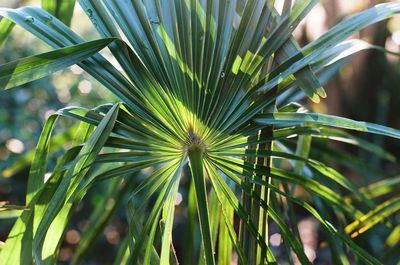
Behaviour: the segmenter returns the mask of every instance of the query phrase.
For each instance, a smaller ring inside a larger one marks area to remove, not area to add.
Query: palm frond
[[[113,183],[103,200],[114,199],[116,204],[108,210],[100,204],[89,220],[94,226],[87,230],[73,260],[74,265],[83,261],[85,253],[125,197],[129,197],[126,209],[129,231],[120,248],[116,262],[128,264],[175,264],[179,261],[175,255],[172,237],[174,220],[175,201],[186,164],[190,166],[189,218],[198,217],[198,223],[190,219],[187,238],[195,239],[196,225],[200,228],[201,246],[197,252],[200,264],[230,264],[235,251],[240,264],[276,264],[277,260],[269,243],[269,221],[274,222],[279,228],[288,252],[293,251],[302,264],[311,264],[296,230],[286,221],[297,204],[318,220],[327,234],[333,250],[344,255],[344,245],[366,264],[380,264],[379,260],[357,245],[342,231],[331,224],[336,218],[348,225],[344,232],[365,231],[398,210],[398,197],[375,207],[374,197],[386,194],[386,189],[393,190],[397,182],[383,183],[366,194],[344,176],[324,163],[311,158],[314,150],[333,156],[313,143],[318,139],[327,139],[349,143],[390,160],[395,158],[383,149],[340,129],[346,129],[377,134],[399,139],[400,131],[379,125],[323,114],[304,112],[300,104],[288,104],[291,98],[307,96],[316,103],[326,96],[322,83],[346,58],[364,49],[383,49],[359,40],[347,40],[353,33],[400,12],[400,2],[380,4],[344,20],[313,42],[301,48],[293,37],[293,31],[319,1],[313,0],[285,1],[282,11],[277,11],[273,1],[213,0],[157,1],[78,0],[81,6],[103,39],[87,42],[67,27],[75,1],[43,1],[43,7],[51,13],[36,7],[9,9],[0,8],[0,15],[5,17],[0,23],[0,44],[4,42],[15,22],[56,50],[0,65],[0,86],[6,90],[77,64],[120,98],[122,103],[101,105],[96,108],[68,107],[60,110],[47,120],[38,143],[29,175],[26,208],[19,216],[0,254],[0,259],[6,264],[55,264],[64,232],[76,206],[95,185],[104,182]],[[58,161],[49,179],[45,178],[49,156],[71,139],[55,140],[68,134],[52,135],[56,121],[61,117],[79,122],[70,147]],[[106,46],[122,68],[121,72],[98,52]],[[301,187],[310,198],[302,201],[293,194],[296,187]],[[184,257],[185,264],[193,264],[196,254],[192,248]],[[137,176],[142,169],[152,169],[143,179]],[[280,210],[283,200],[288,202],[288,211]],[[240,231],[236,230],[235,216],[239,218]],[[331,218],[330,209],[339,212]],[[340,257],[341,262],[348,262],[347,257]]]

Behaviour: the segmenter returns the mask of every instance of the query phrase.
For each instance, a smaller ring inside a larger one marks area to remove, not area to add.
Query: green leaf
[[[11,32],[15,25],[16,24],[6,18],[2,18],[0,22],[0,48],[2,47],[8,38]]]
[[[324,125],[329,126],[376,134],[378,134],[395,138],[400,139],[400,131],[395,129],[384,126],[366,122],[355,121],[350,119],[336,116],[323,114],[313,113],[284,113],[276,112],[278,113],[257,115],[255,118],[255,121],[260,124],[266,125],[287,126],[305,123]]]
[[[45,182],[45,174],[47,171],[47,165],[51,134],[53,131],[55,123],[58,119],[58,115],[52,115],[46,122],[39,139],[36,150],[30,170],[29,174],[26,199],[26,203],[28,206],[38,192],[42,187]]]
[[[160,177],[156,180],[162,182],[158,185],[150,186],[150,190],[146,190],[145,194],[138,206],[133,206],[133,198],[130,200],[129,213],[132,218],[134,218],[135,214],[142,212],[145,205],[147,205],[149,199],[164,181],[166,184],[161,189],[146,221],[144,227],[138,224],[142,221],[139,219],[132,219],[130,224],[131,250],[130,263],[135,264],[139,262],[144,264],[148,264],[154,260],[153,248],[153,244],[158,223],[162,210],[166,202],[170,200],[174,200],[177,192],[177,186],[179,183],[183,162],[180,158],[168,164],[167,170],[162,168],[157,174],[152,174]],[[132,194],[136,195],[137,191]],[[167,231],[166,237],[169,236]]]
[[[30,210],[30,209],[23,206],[12,205],[6,204],[2,205],[3,203],[4,202],[0,202],[0,219],[3,219],[16,218],[20,216],[22,212],[26,210]]]
[[[75,158],[80,149],[81,148],[73,148],[69,150],[61,157],[54,170],[52,176],[49,180],[38,192],[35,197],[28,206],[35,209],[32,211],[24,211],[17,220],[9,234],[4,248],[0,255],[1,260],[7,265],[12,265],[19,264],[24,265],[33,264],[33,256],[32,245],[34,229],[33,224],[34,211],[37,207],[36,203],[42,199],[42,201],[46,201],[46,197],[51,196],[52,192],[44,193],[45,188],[48,184],[52,186],[57,185],[63,175],[62,167]],[[18,256],[14,254],[18,252]]]
[[[35,259],[38,263],[44,259],[47,263],[51,263],[58,246],[62,235],[66,225],[67,217],[73,205],[81,199],[77,194],[79,186],[89,169],[88,165],[90,165],[95,158],[97,154],[103,147],[113,128],[118,114],[119,104],[116,104],[107,114],[97,127],[89,139],[83,146],[76,158],[74,160],[66,174],[59,184],[52,192],[54,193],[49,200],[47,206],[43,212],[43,214],[37,215],[35,210],[35,221],[38,224],[34,239],[34,249]],[[52,240],[48,239],[51,235]]]
[[[268,187],[274,191],[284,196],[289,200],[301,206],[309,212],[320,221],[324,228],[328,230],[331,234],[335,236],[349,246],[352,251],[362,260],[368,264],[381,264],[379,261],[357,245],[353,242],[345,235],[338,232],[336,228],[334,228],[332,224],[327,221],[319,214],[317,210],[316,210],[306,202],[302,200],[297,199],[290,195],[282,191],[278,188],[274,186],[267,182],[263,182],[263,184],[259,181],[259,185],[264,185]],[[240,181],[233,173],[228,170],[222,168],[220,169],[224,172],[243,189],[249,192],[250,190],[249,188],[242,185]],[[266,204],[261,202],[262,208],[268,209]]]
[[[67,25],[70,25],[73,14],[75,4],[75,0],[41,0],[41,5],[43,9],[44,9],[59,19],[64,23]]]
[[[271,207],[267,205],[266,201],[261,198],[250,189],[250,187],[246,185],[240,185],[241,189],[254,199],[258,204],[261,207],[268,213],[271,218],[278,226],[280,230],[283,235],[289,242],[292,248],[297,255],[302,264],[311,264],[304,252],[300,243],[296,237],[292,234],[287,226],[283,221],[281,217]],[[218,164],[217,166],[225,173],[230,177],[233,177],[231,172],[225,170]],[[267,252],[268,256],[272,254]],[[265,185],[268,186],[268,184]],[[267,183],[269,182],[264,182]]]
[[[390,234],[387,238],[386,243],[389,247],[393,247],[400,242],[400,225],[398,225],[393,229],[392,230]]]
[[[161,247],[160,264],[170,265],[170,258],[172,243],[172,232],[173,228],[174,214],[175,200],[178,193],[179,181],[175,181],[174,186],[171,191],[165,203],[164,202],[163,216],[162,220],[164,224],[163,229],[162,242]]]
[[[223,204],[226,200],[229,204],[243,221],[242,223],[251,234],[264,251],[268,252],[271,259],[274,260],[274,256],[266,243],[266,239],[262,235],[258,233],[257,227],[250,220],[250,215],[244,208],[238,200],[232,191],[222,179],[220,175],[216,170],[216,169],[210,162],[206,160],[205,163],[207,170],[210,174],[210,180],[212,184],[217,196],[220,203]],[[243,264],[248,264],[247,259],[241,246],[235,239],[234,234],[234,229],[230,229],[231,239],[233,243],[238,254],[239,258]],[[233,174],[228,177],[235,177],[234,181],[237,183],[241,182]],[[222,207],[224,215],[227,216],[226,208],[222,205]]]
[[[365,187],[360,188],[360,192],[364,194],[365,194],[366,197],[371,198],[375,198],[392,193],[395,193],[400,187],[400,176],[396,176],[398,177],[391,177],[371,184]]]
[[[136,180],[136,176],[132,176],[125,181],[119,179],[115,179],[109,183],[106,184],[110,186],[109,187],[105,194],[102,194],[101,200],[96,203],[95,209],[92,213],[88,221],[87,229],[82,233],[80,241],[78,246],[74,254],[72,259],[71,264],[81,264],[84,257],[88,254],[88,250],[92,247],[96,239],[101,233],[115,212],[121,205],[124,199],[132,187],[132,185]]]
[[[365,232],[370,229],[377,224],[383,221],[391,215],[397,213],[400,209],[400,197],[396,197],[386,201],[379,205],[374,209],[345,227],[345,231],[347,234],[351,234],[351,237],[355,237]]]
[[[20,59],[0,66],[0,88],[7,89],[33,81],[41,78],[80,62],[98,52],[115,40],[110,38],[111,39],[103,39],[92,41],[53,51]]]
[[[229,206],[229,202],[226,201],[226,205],[222,206],[224,203],[221,204],[221,208],[223,207],[225,208],[222,213],[220,217],[220,225],[218,237],[218,242],[219,240],[218,247],[219,245],[218,252],[218,264],[232,264],[232,257],[233,245],[235,245],[235,249],[239,248],[238,247],[235,238],[236,235],[233,233],[234,213],[233,208]]]
[[[125,254],[121,253],[126,264],[132,264],[132,262],[135,246],[140,247],[140,241],[137,245],[136,243],[138,239],[142,239],[140,237],[141,230],[142,228],[140,224],[144,215],[143,213],[136,210],[133,204],[132,200],[129,200],[127,207],[127,216],[129,228],[127,238],[126,237],[127,243],[127,248]],[[155,265],[160,264],[158,253],[152,246],[151,251],[150,264]]]
[[[338,208],[350,215],[360,216],[361,214],[354,206],[348,203],[329,187],[325,186],[314,180],[301,175],[295,174],[286,170],[275,168],[270,169],[261,165],[256,165],[237,159],[224,157],[226,158],[213,158],[214,163],[216,163],[219,168],[229,170],[245,177],[252,183],[260,185],[266,185],[267,181],[263,180],[259,177],[254,177],[254,175],[261,176],[269,172],[270,176],[273,178],[297,184],[303,187],[316,195],[322,199],[334,204]]]

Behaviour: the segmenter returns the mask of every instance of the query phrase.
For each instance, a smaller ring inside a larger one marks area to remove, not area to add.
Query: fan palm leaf
[[[116,260],[130,264],[168,264],[176,262],[172,241],[175,198],[178,192],[185,165],[189,164],[192,182],[192,216],[198,215],[201,237],[200,264],[230,264],[233,250],[237,253],[241,264],[277,263],[268,241],[268,223],[270,219],[278,225],[285,242],[294,252],[302,264],[310,264],[299,238],[285,220],[284,214],[275,207],[274,198],[284,198],[310,212],[334,239],[344,243],[364,264],[381,264],[378,260],[359,247],[346,235],[331,225],[327,214],[321,212],[317,203],[326,202],[353,222],[347,230],[360,229],[366,217],[376,214],[371,208],[375,204],[359,192],[355,185],[332,168],[308,157],[312,137],[324,137],[359,145],[356,137],[331,127],[367,132],[400,139],[400,131],[382,126],[333,116],[304,112],[302,106],[289,104],[291,96],[308,97],[316,102],[326,95],[321,83],[327,73],[343,59],[363,49],[379,48],[359,40],[346,40],[353,33],[400,12],[400,2],[381,4],[342,21],[318,39],[304,47],[298,45],[291,35],[299,23],[319,1],[313,0],[285,1],[283,10],[276,10],[274,1],[212,0],[125,1],[109,0],[79,0],[80,4],[101,36],[99,40],[85,41],[54,16],[39,8],[0,9],[3,19],[0,25],[1,43],[15,23],[30,32],[56,50],[26,58],[0,66],[0,87],[6,89],[37,79],[76,63],[121,99],[121,103],[90,109],[71,107],[60,110],[47,120],[37,146],[29,176],[26,206],[31,211],[22,211],[0,253],[1,264],[54,264],[62,237],[74,208],[84,197],[88,190],[99,182],[125,179],[126,190],[121,194],[130,194],[127,210],[129,232]],[[76,120],[80,123],[70,149],[59,159],[49,179],[45,180],[53,128],[60,117]],[[79,263],[88,243],[95,238],[111,214],[107,211],[102,222],[89,232],[74,262]],[[311,203],[300,200],[285,188],[290,184],[298,185],[310,193]],[[367,213],[341,196],[331,182],[343,188],[372,212]],[[98,52],[107,46],[123,70],[119,70]],[[373,223],[380,221],[393,210],[381,205]],[[371,144],[360,147],[386,157],[391,156]],[[144,180],[136,179],[140,170],[155,168]],[[240,218],[240,233],[234,229],[234,214]],[[298,136],[297,151],[287,142]],[[290,168],[280,166],[276,161],[289,161]],[[191,253],[185,262],[193,265],[194,257]],[[343,248],[336,242],[331,248]],[[69,23],[67,15],[62,21]],[[111,192],[107,196],[116,196]]]

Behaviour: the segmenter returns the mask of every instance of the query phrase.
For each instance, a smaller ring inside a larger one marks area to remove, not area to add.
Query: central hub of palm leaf
[[[206,145],[194,131],[192,128],[189,128],[188,131],[188,135],[186,140],[184,144],[184,149],[185,153],[188,153],[194,151],[198,152],[203,153],[206,151]]]

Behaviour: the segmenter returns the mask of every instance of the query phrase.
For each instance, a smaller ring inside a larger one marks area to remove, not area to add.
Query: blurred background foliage
[[[116,102],[116,98],[76,65],[69,69],[10,91],[0,91],[0,201],[8,201],[12,204],[23,206],[28,167],[18,167],[11,172],[9,167],[22,157],[28,159],[29,153],[35,146],[46,118],[61,107],[77,105],[89,108],[108,102]],[[309,102],[317,112],[345,116],[353,119],[369,121],[400,129],[400,84],[400,61],[397,57],[372,50],[358,54],[325,86],[328,95],[327,99],[318,104]],[[100,202],[110,205],[109,210],[114,216],[106,226],[95,246],[91,246],[92,254],[85,264],[112,264],[116,249],[112,246],[117,245],[126,233],[126,221],[123,219],[125,208],[114,209],[115,201],[102,199],[102,193],[127,191],[116,181],[113,185],[100,185],[92,191],[84,202],[80,205],[67,233],[60,254],[60,263],[69,264],[76,245],[80,240],[80,234],[88,223],[89,215]],[[392,153],[396,158],[396,162],[387,162],[346,145],[329,143],[332,147],[332,157],[336,158],[335,166],[360,186],[364,186],[388,176],[393,177],[400,174],[400,142],[379,136],[364,135],[370,141],[380,145]],[[294,35],[302,45],[314,40],[321,35],[331,26],[348,15],[385,1],[373,0],[322,0],[301,24]],[[0,64],[51,49],[28,33],[16,27],[8,40],[0,50]],[[308,256],[317,264],[329,264],[329,251],[323,248],[322,236],[318,232],[318,223],[313,219],[299,213],[299,231]],[[370,27],[360,33],[358,37],[396,52],[400,52],[400,16]],[[77,4],[72,21],[72,29],[88,40],[98,37],[89,20]],[[364,235],[368,240],[364,242],[362,236],[357,243],[378,252],[385,246],[376,245],[389,235],[391,231],[381,224],[373,233],[368,232]],[[176,229],[183,229],[188,215],[184,202],[189,188],[181,190],[176,202]],[[0,0],[0,7],[18,7],[24,5],[40,5],[40,0]],[[270,244],[279,254],[281,241],[277,227],[271,226]],[[0,220],[0,241],[4,241],[14,220]],[[388,253],[388,261],[395,262],[400,259],[400,245],[395,241],[398,252]],[[62,120],[56,129],[63,132],[71,127],[69,120]],[[185,246],[176,245],[178,256]],[[395,223],[400,223],[400,213],[394,216]],[[345,162],[351,158],[354,166],[350,167]],[[312,155],[319,155],[317,147]],[[175,233],[178,237],[185,234]],[[106,57],[108,52],[102,52]]]

